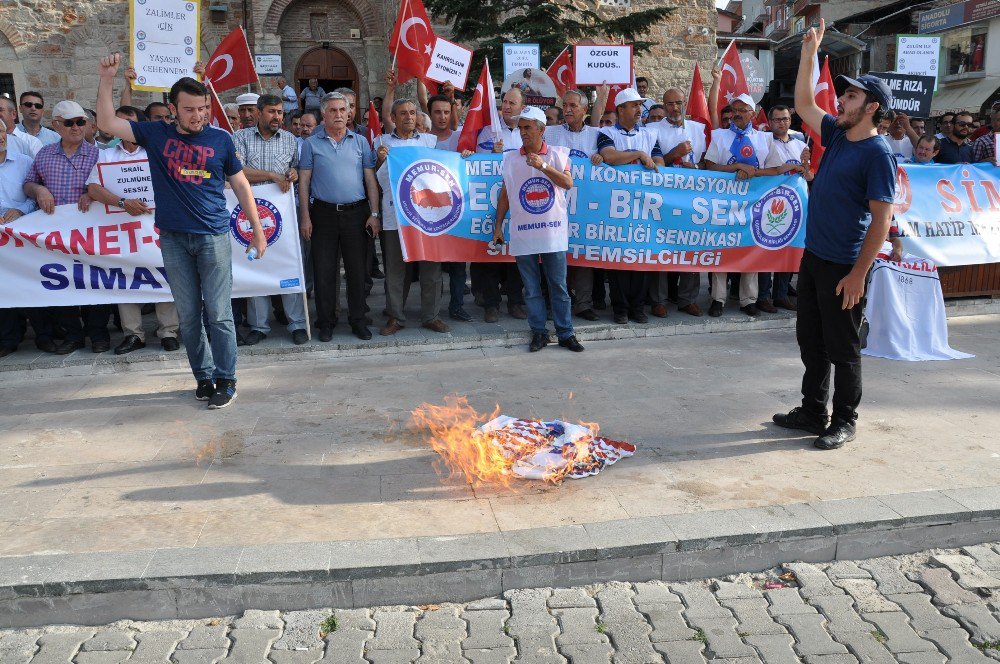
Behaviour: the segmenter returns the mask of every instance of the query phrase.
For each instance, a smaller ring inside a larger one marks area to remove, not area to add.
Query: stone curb
[[[437,335],[401,340],[387,340],[377,335],[367,342],[337,341],[327,343],[311,343],[301,346],[288,345],[243,347],[239,349],[239,360],[252,363],[286,361],[320,357],[325,359],[400,354],[405,353],[504,347],[527,344],[529,336],[525,321],[504,321],[508,324],[524,325],[524,329],[486,333]],[[578,338],[583,342],[641,338],[653,338],[691,334],[790,329],[795,327],[795,315],[786,311],[749,320],[745,315],[728,313],[719,319],[680,317],[675,314],[665,320],[652,319],[649,325],[574,322]],[[12,355],[0,361],[0,372],[13,371],[55,372],[59,374],[122,373],[138,370],[147,370],[152,364],[162,368],[185,368],[189,365],[183,353],[148,352],[118,356],[106,353],[99,355],[79,352],[64,358],[43,353]],[[991,297],[946,301],[946,316],[953,317],[1000,314],[1000,301]]]
[[[911,553],[932,548],[961,546],[1000,540],[1000,485],[994,486],[642,518],[497,533],[399,539],[282,544],[261,546],[174,549],[0,557],[0,628],[21,628],[63,623],[97,625],[124,619],[146,620],[187,619],[241,613],[249,609],[290,610],[469,601],[514,589],[544,586],[567,587],[607,581],[679,581],[761,570],[792,561],[819,562]]]

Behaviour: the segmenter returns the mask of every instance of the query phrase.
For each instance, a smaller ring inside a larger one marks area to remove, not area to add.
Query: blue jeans
[[[788,290],[793,273],[774,273],[773,284],[773,300],[779,300],[788,298]],[[760,300],[767,299],[772,300],[772,277],[771,273],[762,272],[758,274],[758,283],[759,287],[758,298]]]
[[[231,305],[232,283],[232,252],[228,233],[216,235],[192,234],[160,230],[161,253],[178,314],[180,330],[194,376],[197,380],[214,379],[235,379],[237,356],[236,333]],[[203,307],[211,338],[210,347],[202,321]]]
[[[567,261],[565,252],[550,252],[539,254],[532,254],[516,257],[516,261],[525,289],[525,302],[528,314],[529,325],[533,333],[548,334],[545,298],[542,293],[541,270],[543,268],[547,280],[553,320],[558,338],[563,340],[575,335],[571,320],[571,302],[566,283]]]
[[[464,301],[466,281],[466,263],[450,262],[443,264],[450,268],[449,277],[450,298],[449,307],[449,313],[453,313],[458,310],[464,308]]]

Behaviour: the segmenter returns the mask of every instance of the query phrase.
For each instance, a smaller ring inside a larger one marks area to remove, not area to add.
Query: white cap
[[[53,107],[52,114],[53,117],[59,117],[63,119],[86,118],[87,116],[86,112],[80,104],[71,100],[62,100]]]
[[[643,97],[633,88],[627,88],[617,93],[615,100],[615,106],[617,107],[629,102],[638,101],[646,101],[647,99]]]
[[[544,125],[547,120],[545,113],[539,108],[531,106],[526,106],[521,112],[520,114],[513,116],[513,119],[526,119],[540,122]]]
[[[748,93],[743,93],[733,98],[732,102],[730,102],[730,106],[734,101],[740,101],[748,105],[752,109],[756,108],[756,104],[753,99]]]
[[[260,95],[253,93],[245,93],[240,95],[236,99],[236,103],[238,106],[251,105],[256,105]]]

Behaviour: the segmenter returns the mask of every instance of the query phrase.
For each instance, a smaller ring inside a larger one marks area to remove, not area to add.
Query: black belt
[[[338,212],[354,209],[368,204],[368,199],[362,199],[351,203],[341,204],[330,203],[317,198],[318,199],[314,199],[314,203],[322,204],[322,205],[334,208]]]

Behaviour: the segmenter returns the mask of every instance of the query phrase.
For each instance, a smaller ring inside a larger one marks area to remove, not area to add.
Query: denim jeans
[[[773,300],[787,299],[792,273],[774,273],[773,280]],[[758,274],[758,299],[772,299],[772,273],[763,272]]]
[[[164,265],[176,306],[181,333],[193,374],[197,380],[214,379],[235,379],[237,358],[236,332],[231,304],[232,286],[232,251],[228,233],[216,235],[182,233],[160,230],[160,244]],[[203,308],[211,339],[210,348],[202,321]]]
[[[466,263],[452,262],[447,262],[442,264],[444,268],[449,271],[449,287],[450,291],[449,312],[453,313],[458,310],[464,308],[464,302],[466,282]]]
[[[553,320],[558,338],[563,340],[575,335],[571,320],[571,302],[566,283],[567,261],[565,252],[549,252],[540,254],[532,254],[516,257],[516,262],[525,290],[525,300],[530,328],[533,333],[548,334],[545,298],[542,291],[541,269],[544,269],[551,303]]]

